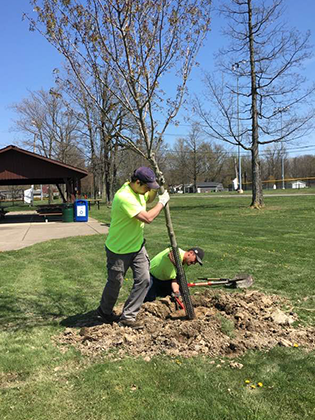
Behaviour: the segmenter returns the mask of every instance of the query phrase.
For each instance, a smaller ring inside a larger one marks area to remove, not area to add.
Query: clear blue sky
[[[61,66],[63,58],[38,32],[29,32],[27,20],[21,20],[24,12],[32,14],[32,8],[28,0],[8,0],[1,3],[0,27],[1,58],[0,75],[0,149],[10,144],[17,144],[22,139],[21,134],[12,132],[13,122],[17,115],[9,107],[14,103],[19,103],[22,99],[27,97],[30,91],[36,91],[42,88],[46,90],[53,86],[52,70]],[[297,27],[300,31],[314,30],[312,34],[312,43],[315,47],[315,27],[314,21],[315,11],[315,0],[285,0],[287,7],[287,21],[290,26]],[[220,27],[222,23],[217,16],[213,16],[213,26],[205,47],[201,50],[198,60],[201,64],[202,69],[211,69],[213,60],[212,55],[221,43]],[[189,127],[183,122],[180,126],[170,128],[166,135],[166,139],[169,144],[177,137],[185,135]],[[201,69],[193,71],[193,79],[189,86],[190,90],[198,91],[201,87],[200,81],[201,77]],[[310,80],[315,80],[315,59],[307,63],[307,75]],[[315,154],[315,132],[307,141],[307,145],[313,145],[314,147],[309,149],[309,153]]]

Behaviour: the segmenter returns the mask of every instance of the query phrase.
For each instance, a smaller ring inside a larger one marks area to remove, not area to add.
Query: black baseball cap
[[[194,247],[187,250],[189,251],[193,251],[195,253],[197,261],[200,265],[203,265],[202,260],[204,256],[204,252],[203,249],[202,249],[198,247]]]
[[[156,182],[156,178],[155,174],[152,169],[143,166],[135,170],[134,175],[135,177],[144,183],[151,189],[159,189],[160,187],[158,183]]]

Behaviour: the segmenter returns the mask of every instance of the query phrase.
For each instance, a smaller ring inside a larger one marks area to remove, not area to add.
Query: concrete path
[[[50,217],[46,223],[43,217],[30,212],[26,213],[12,213],[7,214],[0,224],[0,252],[20,249],[38,243],[53,239],[57,239],[69,237],[89,235],[100,234],[108,234],[108,228],[105,224],[101,223],[90,217],[88,222],[64,223],[56,216]]]

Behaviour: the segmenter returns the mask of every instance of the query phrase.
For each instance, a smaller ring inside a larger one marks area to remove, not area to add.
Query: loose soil
[[[137,319],[143,322],[144,328],[138,331],[127,327],[120,327],[116,324],[99,324],[91,319],[82,319],[76,323],[75,327],[66,329],[56,340],[60,344],[74,345],[83,355],[96,356],[106,353],[107,357],[116,359],[126,356],[141,357],[148,361],[154,356],[163,354],[173,357],[190,357],[201,355],[212,357],[227,356],[231,357],[238,356],[250,349],[265,350],[278,346],[293,347],[302,347],[308,350],[315,350],[315,327],[304,327],[300,325],[297,314],[293,312],[289,301],[281,297],[273,295],[266,295],[257,291],[239,291],[232,293],[228,291],[215,289],[208,290],[195,294],[192,298],[195,309],[196,318],[190,321],[185,319],[183,310],[177,310],[175,303],[168,298],[146,303],[142,307]]]

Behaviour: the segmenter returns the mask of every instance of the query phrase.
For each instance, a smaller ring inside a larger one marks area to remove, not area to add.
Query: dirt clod
[[[143,322],[144,326],[143,330],[133,330],[127,327],[120,327],[115,322],[113,325],[105,324],[89,326],[89,320],[81,321],[75,328],[68,328],[57,339],[58,343],[73,345],[80,350],[83,354],[91,356],[105,354],[112,358],[120,358],[126,356],[141,357],[148,362],[153,356],[162,354],[174,357],[190,357],[201,355],[212,357],[225,356],[239,356],[249,349],[266,350],[276,346],[293,347],[302,347],[308,350],[315,350],[315,327],[305,327],[293,328],[292,323],[298,319],[295,313],[287,313],[282,309],[289,304],[285,299],[274,295],[269,296],[257,291],[246,291],[231,293],[219,290],[206,290],[205,292],[194,295],[192,299],[195,309],[196,318],[190,321],[185,319],[183,310],[177,311],[174,303],[168,298],[146,303],[142,307],[137,320]],[[243,367],[234,364],[234,369]]]

